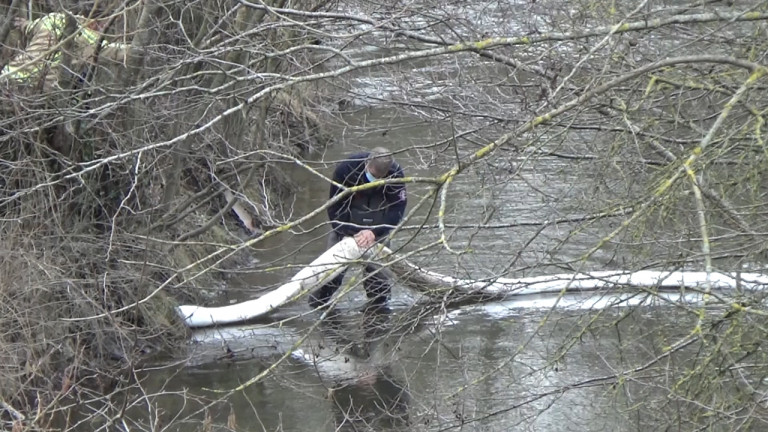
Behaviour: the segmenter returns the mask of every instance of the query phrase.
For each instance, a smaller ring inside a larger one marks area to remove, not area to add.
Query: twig
[[[26,420],[26,417],[20,412],[4,401],[4,400],[0,399],[0,407],[10,413],[10,414],[13,418],[17,420],[22,421]]]

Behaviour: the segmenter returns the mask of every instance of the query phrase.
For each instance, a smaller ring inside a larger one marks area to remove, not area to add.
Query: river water
[[[172,430],[189,430],[190,425],[210,424],[214,430],[269,431],[432,431],[455,430],[490,431],[523,430],[557,431],[650,430],[664,420],[654,410],[658,404],[670,404],[664,392],[649,385],[621,381],[620,372],[649,362],[695,327],[694,315],[686,307],[674,308],[657,296],[634,292],[620,299],[621,289],[596,295],[541,296],[460,308],[411,307],[419,298],[403,284],[394,285],[391,314],[364,313],[359,310],[365,299],[359,286],[340,300],[338,316],[318,322],[319,312],[310,312],[302,300],[279,311],[265,323],[195,331],[186,356],[176,359],[182,363],[139,374],[146,397],[133,411],[135,421],[151,423],[155,414]],[[456,181],[446,222],[452,226],[481,224],[485,218],[497,229],[456,229],[449,241],[453,249],[474,251],[460,256],[435,248],[412,258],[428,269],[462,277],[512,276],[564,272],[540,263],[549,251],[542,248],[568,236],[569,224],[559,224],[542,233],[539,226],[519,223],[544,221],[568,208],[570,196],[584,196],[577,179],[588,175],[575,164],[566,167],[556,163],[516,168],[520,179],[504,179],[501,187],[477,187],[478,182],[496,182],[483,176],[498,176],[520,161],[508,159]],[[407,149],[397,157],[409,175],[428,176],[442,172],[451,162],[450,152],[413,149],[421,144],[442,140],[443,125],[408,119],[389,109],[367,109],[345,118],[346,127],[338,130],[339,143],[319,157],[327,166],[318,165],[326,174],[348,152],[381,144],[394,150]],[[252,298],[298,271],[295,267],[266,271],[278,265],[308,263],[324,250],[325,218],[318,217],[292,232],[260,245],[257,268],[229,291],[230,301]],[[327,186],[299,168],[289,168],[294,181],[305,186],[295,196],[295,215],[305,214],[326,200]],[[406,229],[392,240],[408,252],[436,239],[435,218],[420,210],[406,225],[430,225],[414,237],[415,229]],[[552,254],[575,259],[595,244],[591,232],[599,223],[573,236]],[[608,268],[618,255],[608,248],[588,258],[589,268]],[[428,185],[409,186],[411,205],[427,194]],[[650,365],[643,373],[661,375],[668,363]],[[240,390],[233,390],[271,368],[266,377]],[[557,194],[556,203],[546,197]],[[629,306],[645,300],[645,306]]]
[[[138,373],[143,396],[125,414],[138,428],[160,423],[168,430],[306,431],[596,431],[691,430],[708,424],[704,417],[690,421],[682,412],[690,407],[679,371],[697,367],[684,352],[674,359],[666,354],[700,330],[698,318],[720,309],[678,302],[680,298],[621,288],[593,295],[538,296],[510,301],[451,308],[418,303],[419,297],[401,282],[394,285],[391,313],[360,312],[365,296],[358,286],[340,300],[337,313],[322,321],[300,300],[260,323],[194,332],[187,352],[172,364]],[[559,129],[548,129],[515,140],[456,177],[447,194],[444,232],[437,228],[439,200],[431,198],[431,183],[408,185],[410,218],[392,240],[399,253],[412,252],[445,236],[446,242],[408,258],[429,270],[464,278],[514,277],[602,269],[637,269],[680,257],[699,247],[695,216],[688,201],[675,210],[675,219],[649,215],[642,227],[600,243],[628,217],[619,210],[636,202],[656,173],[640,157],[625,157],[637,148],[617,150],[590,130],[576,128],[563,138]],[[438,60],[418,59],[395,68],[368,69],[346,76],[338,85],[348,91],[338,105],[343,109],[329,120],[336,143],[305,162],[328,176],[336,162],[352,151],[379,146],[391,148],[409,176],[432,177],[445,173],[454,164],[527,118],[531,111],[519,107],[529,103],[524,73],[515,75],[493,63],[461,56]],[[324,251],[328,227],[322,214],[296,228],[257,245],[253,253],[259,261],[231,286],[223,303],[253,298],[281,283]],[[290,205],[290,221],[305,215],[326,201],[328,184],[301,167],[286,161],[280,165],[299,188]],[[537,18],[534,2],[526,3],[526,15],[510,20],[508,5],[487,1],[484,10],[466,12],[485,18],[499,35],[544,28],[552,22]],[[356,52],[360,60],[391,54],[395,49],[364,40]],[[518,94],[501,84],[518,79],[522,81]],[[599,212],[616,212],[614,217],[583,219]],[[461,73],[488,78],[462,81]],[[449,2],[446,11],[463,8],[458,2]]]
[[[343,354],[311,364],[294,355],[280,363],[269,377],[225,397],[207,390],[228,390],[236,388],[278,361],[287,342],[307,330],[298,325],[279,331],[255,325],[198,335],[201,341],[194,358],[202,363],[155,371],[142,381],[152,403],[165,414],[160,417],[177,416],[192,423],[210,417],[213,424],[225,425],[233,412],[239,430],[342,431],[477,430],[650,430],[657,419],[651,408],[664,398],[651,398],[657,390],[627,383],[616,387],[613,373],[663,353],[663,345],[686,330],[684,315],[673,328],[669,313],[652,308],[612,309],[593,322],[596,312],[581,310],[579,301],[548,315],[545,307],[551,300],[540,299],[536,306],[498,303],[487,307],[430,315],[412,329],[413,317],[397,309],[389,316],[373,318],[346,310],[335,328],[329,323],[318,328],[326,343],[345,347]],[[226,339],[235,355],[229,360],[223,351],[211,348],[215,339]],[[578,341],[562,358],[558,357],[564,341]],[[358,342],[354,349],[340,341],[339,333]],[[375,331],[362,331],[370,321],[375,322]],[[664,366],[648,368],[647,373],[660,373]],[[184,422],[180,422],[171,430],[187,430]],[[590,334],[578,335],[589,324]],[[136,410],[146,415],[145,405]],[[370,340],[367,349],[358,346]]]

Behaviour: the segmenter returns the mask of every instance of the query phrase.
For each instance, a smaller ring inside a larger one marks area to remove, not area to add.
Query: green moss
[[[652,75],[647,86],[645,91],[644,96],[647,96],[652,92],[658,78],[654,75]]]
[[[493,145],[487,145],[476,152],[475,155],[478,159],[481,158],[485,157],[494,147]]]
[[[546,114],[546,115],[536,117],[532,122],[532,127],[534,127],[551,120],[552,116],[550,114]]]
[[[620,33],[627,32],[630,28],[630,27],[629,23],[625,23],[623,24],[619,24],[614,26],[612,30],[612,33]]]

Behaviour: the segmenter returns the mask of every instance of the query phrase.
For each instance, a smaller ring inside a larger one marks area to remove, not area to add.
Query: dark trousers
[[[367,297],[371,303],[377,304],[386,303],[391,289],[391,284],[388,278],[379,270],[381,266],[374,264],[367,264],[365,267],[366,276],[363,282]],[[335,292],[339,289],[347,270],[345,270],[324,285],[314,291],[310,297],[310,303],[316,303],[312,306],[318,306],[327,303]],[[328,235],[328,250],[344,238],[333,231]],[[385,245],[389,242],[385,240]]]

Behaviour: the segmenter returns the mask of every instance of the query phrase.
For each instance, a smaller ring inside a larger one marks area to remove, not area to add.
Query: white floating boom
[[[358,247],[353,238],[349,237],[341,241],[321,255],[310,264],[302,269],[285,284],[270,292],[256,299],[230,305],[218,307],[206,307],[191,305],[178,306],[178,312],[186,324],[190,327],[201,327],[247,321],[263,316],[276,309],[300,297],[315,287],[335,276],[344,269],[349,262],[359,259],[365,251]]]
[[[768,276],[757,273],[732,274],[678,271],[605,271],[586,273],[562,274],[521,278],[499,278],[487,281],[459,279],[425,270],[399,259],[388,268],[401,276],[407,275],[410,285],[443,289],[437,293],[445,294],[446,289],[454,291],[456,295],[468,294],[499,298],[508,296],[597,290],[619,285],[649,288],[675,289],[681,287],[718,290],[734,290],[738,288],[745,290],[763,289],[768,283]],[[191,305],[178,306],[178,313],[189,327],[201,327],[237,323],[261,317],[286,304],[297,299],[338,274],[349,264],[359,260],[367,253],[357,246],[352,237],[342,240],[300,271],[285,284],[257,299],[220,307],[206,307]],[[383,256],[392,252],[384,248]]]

